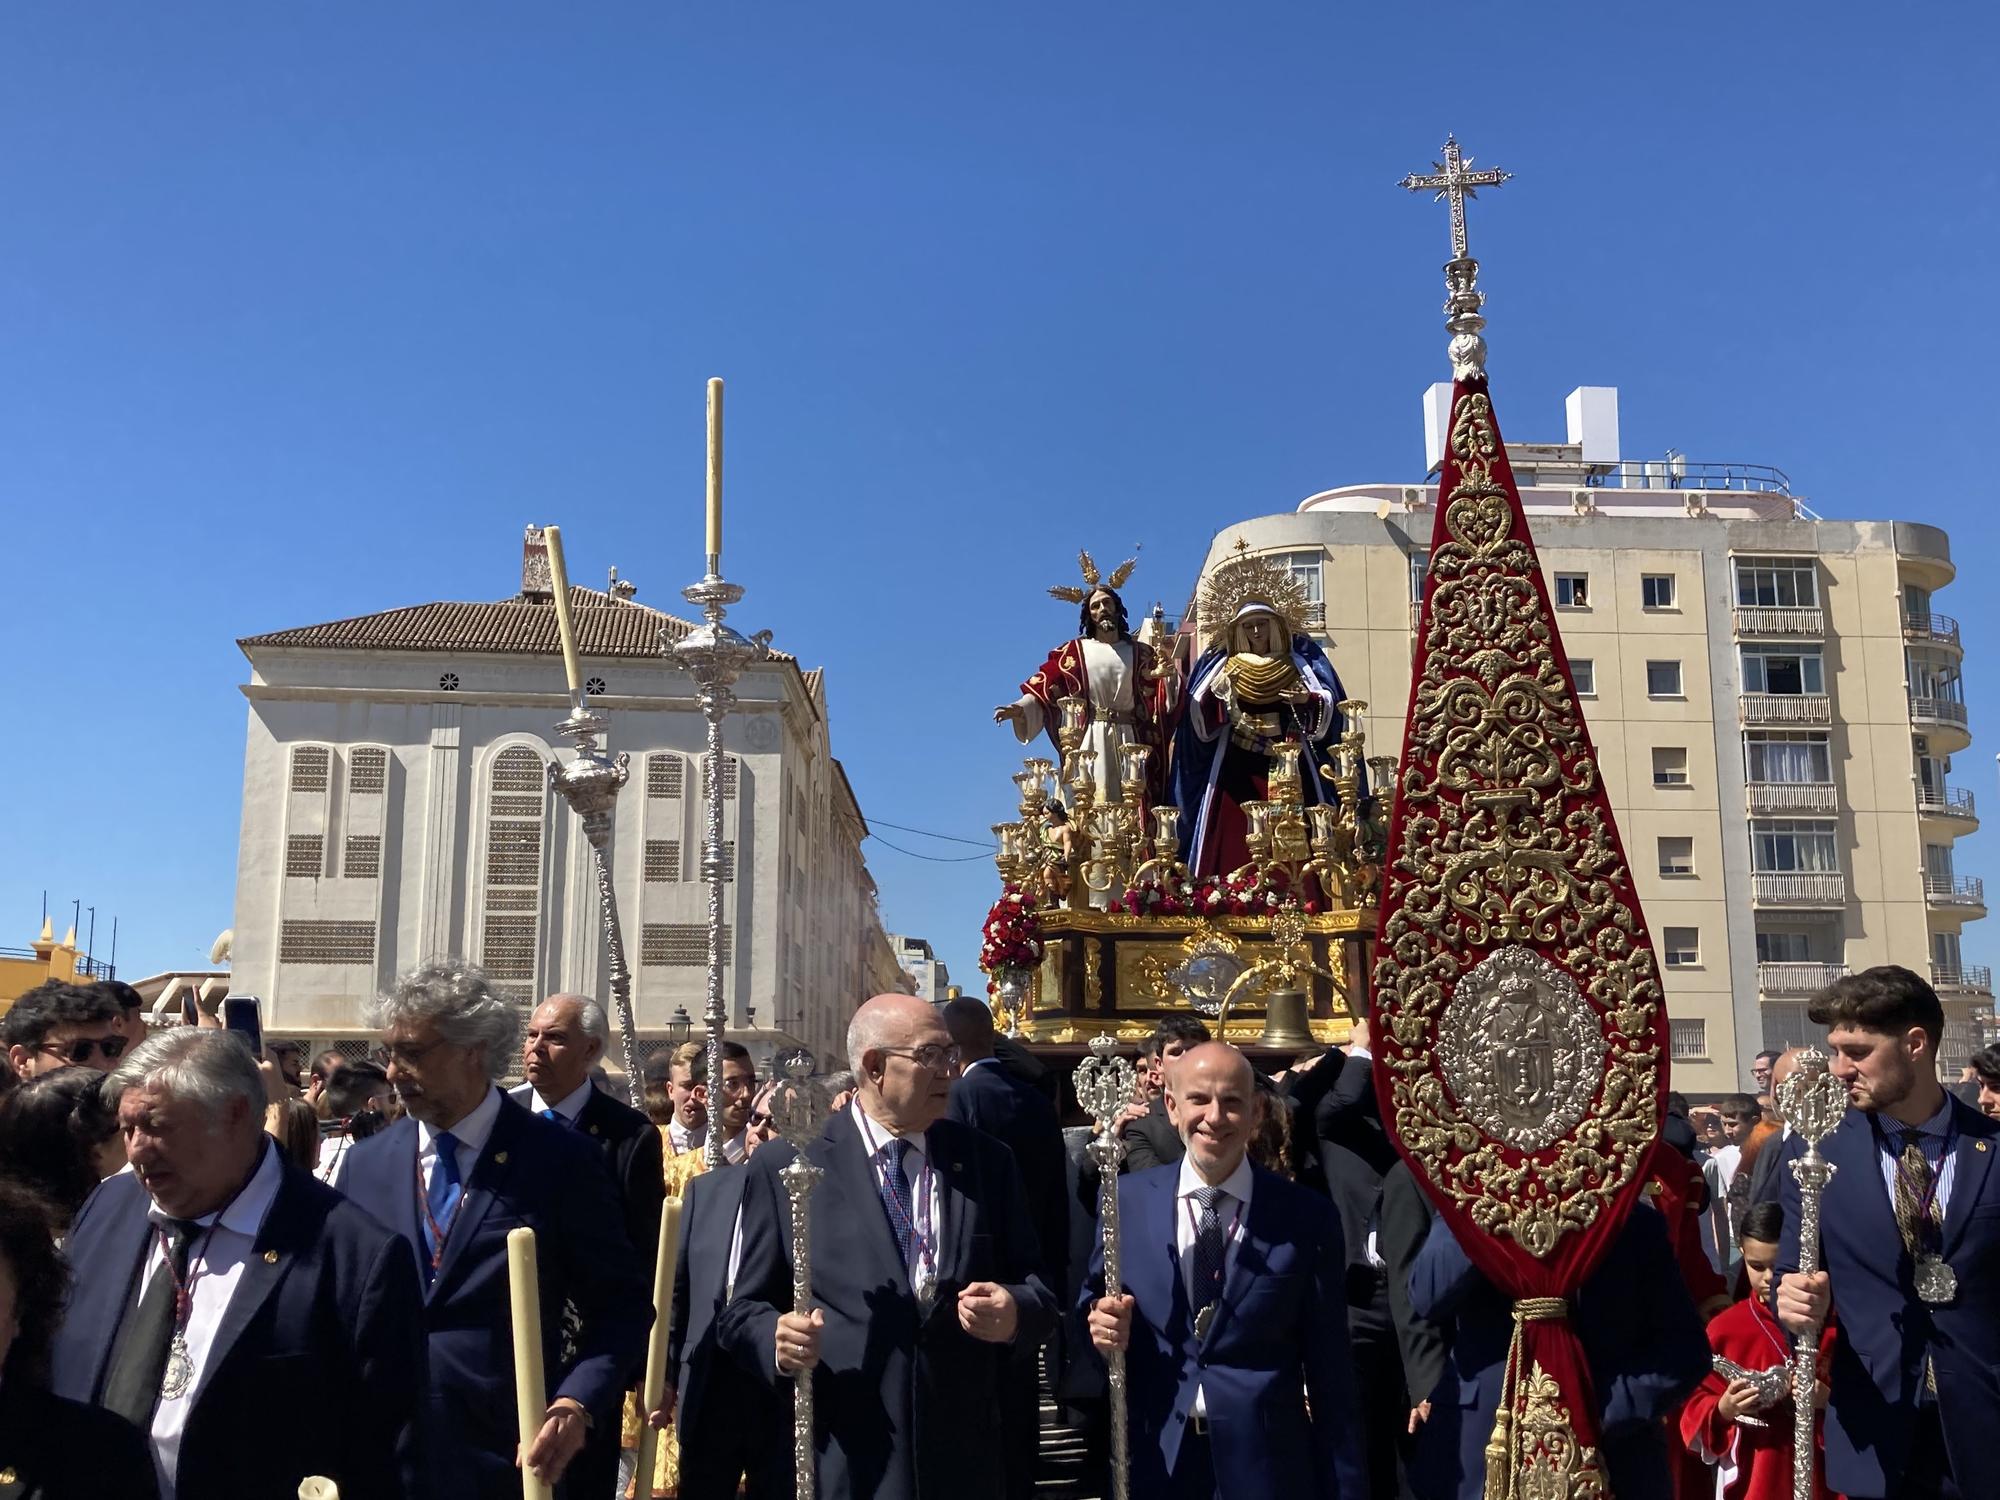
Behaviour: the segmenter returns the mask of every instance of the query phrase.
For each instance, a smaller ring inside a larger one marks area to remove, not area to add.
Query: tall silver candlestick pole
[[[722,723],[734,701],[733,683],[745,668],[768,657],[771,632],[766,629],[747,639],[723,622],[727,607],[741,601],[743,588],[720,577],[721,526],[722,380],[708,381],[707,572],[702,580],[683,589],[683,597],[702,608],[705,622],[677,641],[662,636],[665,649],[694,678],[707,732],[704,782],[705,818],[702,865],[707,901],[706,1075],[710,1102],[705,1157],[709,1169],[723,1166],[723,1142],[719,1128],[722,1102],[722,1047],[727,1020],[723,988],[724,973],[722,943],[724,882],[723,841],[724,760]]]
[[[1776,1102],[1791,1132],[1805,1143],[1805,1154],[1790,1165],[1800,1189],[1801,1204],[1798,1270],[1810,1276],[1819,1270],[1821,1196],[1837,1168],[1820,1154],[1819,1144],[1836,1130],[1848,1106],[1848,1088],[1830,1074],[1828,1057],[1820,1050],[1808,1047],[1797,1052],[1794,1071],[1776,1089]],[[1811,1500],[1814,1494],[1816,1405],[1815,1396],[1820,1329],[1816,1326],[1796,1336],[1792,1370],[1794,1417],[1794,1460],[1793,1491],[1795,1500]]]
[[[1117,1134],[1116,1120],[1133,1098],[1136,1075],[1132,1062],[1118,1054],[1114,1037],[1100,1034],[1090,1042],[1091,1055],[1079,1062],[1072,1081],[1079,1103],[1092,1118],[1095,1132],[1089,1149],[1099,1171],[1099,1207],[1106,1295],[1119,1296],[1122,1280],[1118,1192],[1119,1164],[1126,1151]],[[1111,1500],[1128,1500],[1130,1464],[1125,1353],[1120,1349],[1108,1353]]]
[[[593,854],[601,921],[606,939],[608,976],[620,1038],[622,1060],[632,1106],[643,1110],[643,1079],[637,1062],[635,1024],[631,999],[631,976],[626,961],[610,860],[610,847],[617,796],[627,781],[629,756],[622,752],[614,758],[598,748],[598,736],[608,730],[608,717],[588,710],[580,696],[554,733],[573,742],[576,754],[569,762],[551,761],[546,768],[550,787],[561,796],[579,818]]]
[[[779,1134],[796,1149],[794,1159],[778,1173],[788,1196],[791,1219],[791,1253],[793,1276],[793,1313],[809,1315],[812,1310],[811,1275],[810,1196],[825,1172],[806,1158],[806,1148],[821,1136],[831,1100],[825,1087],[814,1076],[813,1056],[802,1049],[783,1060],[783,1077],[768,1105]],[[801,1369],[794,1377],[793,1457],[795,1478],[795,1500],[812,1500],[815,1494],[813,1372]]]

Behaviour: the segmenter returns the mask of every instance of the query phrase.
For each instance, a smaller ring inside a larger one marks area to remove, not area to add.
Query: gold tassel
[[[1524,1325],[1531,1321],[1549,1321],[1566,1318],[1569,1306],[1563,1297],[1519,1298],[1512,1307],[1514,1326],[1504,1365],[1502,1396],[1485,1452],[1486,1474],[1485,1500],[1513,1500],[1519,1491],[1518,1481],[1527,1455],[1517,1452],[1519,1429],[1516,1422],[1521,1349]]]

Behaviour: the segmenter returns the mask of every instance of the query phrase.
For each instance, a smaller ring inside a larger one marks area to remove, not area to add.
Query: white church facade
[[[610,1003],[592,856],[578,819],[548,787],[546,764],[572,753],[552,732],[567,710],[554,605],[538,527],[527,530],[520,593],[495,602],[432,603],[242,639],[251,671],[231,990],[264,998],[266,1032],[326,1044],[363,1038],[362,1005],[397,973],[433,956],[473,960],[524,1006],[555,990],[579,990]],[[868,829],[829,739],[823,677],[776,653],[741,677],[724,727],[725,989],[729,1033],[759,1054],[804,1044],[836,1067],[847,1018],[859,998],[894,985],[899,974],[860,849]],[[706,893],[700,874],[705,726],[690,679],[661,649],[690,624],[640,603],[616,583],[610,593],[571,586],[571,603],[593,707],[610,716],[609,749],[630,755],[630,779],[618,798],[611,859],[640,1037],[664,1044],[689,1017],[698,1033],[706,997]]]

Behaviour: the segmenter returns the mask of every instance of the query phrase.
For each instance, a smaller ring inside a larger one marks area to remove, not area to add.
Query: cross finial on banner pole
[[[1450,206],[1450,224],[1454,258],[1464,260],[1469,254],[1464,201],[1477,197],[1476,190],[1480,186],[1494,187],[1506,183],[1513,174],[1498,169],[1470,170],[1471,159],[1463,157],[1454,135],[1449,135],[1443,147],[1443,162],[1434,162],[1432,174],[1409,174],[1399,183],[1404,189],[1417,192],[1435,191],[1434,201],[1448,201]]]

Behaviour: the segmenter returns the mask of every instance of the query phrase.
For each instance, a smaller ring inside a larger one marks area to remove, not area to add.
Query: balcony
[[[1831,721],[1830,698],[1825,694],[1778,694],[1745,692],[1739,698],[1741,723],[1745,725],[1829,725]]]
[[[1837,908],[1846,905],[1845,874],[1838,872],[1803,872],[1769,873],[1753,873],[1753,905],[1763,907],[1806,908]]]
[[[1949,966],[1933,964],[1930,968],[1931,983],[1935,989],[1992,994],[1991,968],[1985,965],[1965,965]]]
[[[1980,877],[1936,874],[1924,875],[1924,890],[1927,903],[1934,906],[1984,908],[1983,881]]]
[[[1917,808],[1921,815],[1963,820],[1968,823],[1977,823],[1974,795],[1969,789],[1949,786],[1925,787],[1920,785],[1917,790]]]
[[[1737,637],[1820,638],[1825,634],[1824,610],[1817,607],[1736,606],[1734,610],[1734,629]]]
[[[1955,618],[1937,613],[1906,613],[1903,617],[1903,632],[1905,639],[1938,643],[1962,650],[1959,624]]]
[[[1813,814],[1831,814],[1837,812],[1837,788],[1830,783],[1751,782],[1746,787],[1749,810],[1753,815],[1802,813]]]
[[[1815,994],[1850,972],[1846,964],[1808,961],[1789,961],[1785,962],[1760,962],[1757,966],[1758,987],[1761,993],[1776,995]]]
[[[1964,703],[1947,698],[1911,693],[1908,698],[1911,721],[1921,724],[1932,724],[1963,729],[1968,721],[1967,709]]]

